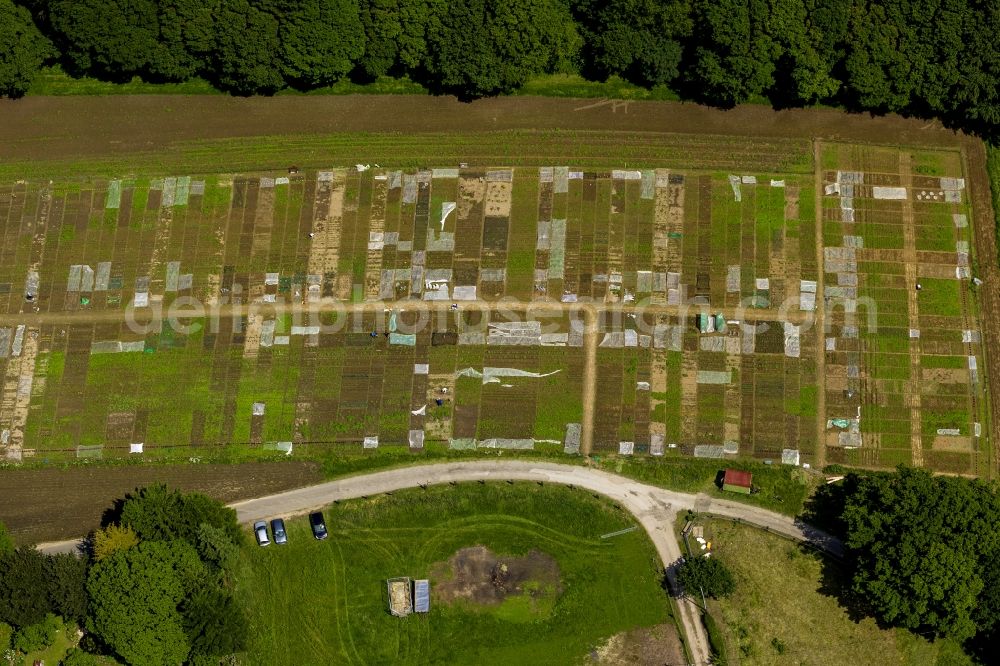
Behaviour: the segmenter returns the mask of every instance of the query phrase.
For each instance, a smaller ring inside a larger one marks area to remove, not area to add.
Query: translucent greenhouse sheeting
[[[717,371],[699,370],[697,373],[697,383],[706,384],[720,384],[725,385],[731,383],[732,379],[732,375],[731,371]]]
[[[110,283],[111,262],[99,262],[95,278],[94,291],[107,291]]]
[[[460,370],[455,375],[459,377],[468,377],[481,378],[483,384],[494,383],[501,383],[501,378],[512,377],[535,378],[541,378],[550,376],[561,372],[561,368],[548,373],[539,373],[513,368],[507,368],[485,367],[481,372],[471,367]]]
[[[457,203],[449,201],[442,203],[442,210],[441,214],[440,221],[441,230],[443,230],[447,219],[450,214],[457,208]]]
[[[105,206],[106,209],[119,209],[120,205],[122,185],[122,181],[117,179],[109,181],[106,195]]]
[[[872,188],[874,199],[891,200],[905,200],[907,197],[907,191],[905,187],[882,187],[876,186]]]
[[[729,175],[728,179],[732,189],[735,201],[740,202],[742,198],[740,179],[738,176],[733,175]]]
[[[575,454],[579,453],[580,447],[580,441],[582,430],[582,424],[578,423],[570,423],[566,425],[566,431],[564,441],[564,453],[571,454]]]

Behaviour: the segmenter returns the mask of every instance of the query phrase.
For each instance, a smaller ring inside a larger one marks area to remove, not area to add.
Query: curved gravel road
[[[692,600],[680,594],[676,584],[675,573],[681,550],[674,529],[677,511],[690,510],[739,520],[814,546],[838,558],[843,555],[843,546],[838,540],[795,519],[757,507],[707,496],[676,492],[648,485],[610,473],[582,466],[526,461],[481,460],[477,461],[411,466],[342,479],[232,504],[241,523],[306,513],[336,501],[372,495],[425,485],[484,480],[502,481],[513,480],[572,485],[601,494],[621,504],[635,516],[655,545],[678,603],[682,624],[695,664],[708,664],[710,655],[707,638],[697,607]],[[38,544],[38,549],[48,553],[71,552],[80,544],[78,540]]]

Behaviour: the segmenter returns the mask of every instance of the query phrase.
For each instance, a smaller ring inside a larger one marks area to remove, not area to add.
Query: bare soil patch
[[[595,104],[590,100],[531,97],[499,97],[464,104],[453,97],[382,95],[238,98],[222,96],[139,95],[131,96],[30,97],[19,100],[0,100],[0,159],[91,157],[148,150],[168,142],[217,138],[374,131],[417,132],[563,128],[581,130],[608,129],[640,131],[663,127],[681,133],[824,138],[845,141],[954,146],[961,137],[935,121],[847,113],[835,110],[794,109],[779,111],[760,105],[746,105],[727,110],[676,102],[628,102],[617,104]]]
[[[604,666],[662,666],[666,664],[679,664],[685,661],[681,644],[678,636],[676,627],[670,624],[661,624],[650,627],[641,628],[619,633],[612,636],[603,644],[594,650],[590,662]]]
[[[560,574],[557,562],[551,556],[534,549],[522,557],[500,557],[481,545],[460,550],[447,561],[432,566],[430,575],[436,581],[432,591],[439,602],[450,603],[464,601],[483,606],[497,605],[512,596],[545,594],[549,596],[561,593]]]

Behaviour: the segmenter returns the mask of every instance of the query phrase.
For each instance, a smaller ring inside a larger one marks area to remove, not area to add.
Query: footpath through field
[[[810,544],[835,557],[843,556],[843,546],[838,540],[798,520],[757,507],[707,496],[676,492],[648,485],[617,475],[581,466],[525,461],[475,461],[412,466],[347,478],[232,504],[241,523],[306,513],[336,501],[368,496],[421,486],[474,481],[528,481],[568,485],[601,494],[619,503],[636,517],[655,545],[673,592],[677,597],[681,623],[695,664],[709,664],[710,654],[707,638],[696,603],[678,591],[675,575],[681,552],[675,529],[677,512],[690,509],[737,520]],[[74,541],[39,544],[38,549],[47,553],[73,552],[80,542]]]

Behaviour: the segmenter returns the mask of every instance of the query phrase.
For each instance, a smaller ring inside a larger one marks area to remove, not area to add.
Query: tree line
[[[69,554],[48,556],[29,546],[15,548],[0,525],[0,654],[13,661],[19,655],[48,647],[58,631],[83,630],[83,637],[62,661],[65,666],[97,666],[103,664],[213,664],[246,648],[248,624],[242,609],[231,594],[232,575],[244,537],[233,510],[199,493],[183,494],[160,485],[141,489],[119,501],[105,513],[101,528],[88,537],[81,557]]]
[[[807,518],[844,540],[851,585],[847,598],[864,613],[874,615],[883,624],[905,628],[923,635],[949,637],[961,642],[985,663],[1000,663],[995,646],[1000,634],[1000,496],[995,485],[959,477],[933,476],[929,471],[901,466],[895,473],[848,474],[841,483],[822,486],[812,499]]]
[[[348,78],[364,82],[384,75],[407,76],[434,91],[468,98],[512,92],[537,73],[576,72],[596,81],[616,75],[643,86],[665,86],[690,99],[725,107],[765,97],[778,107],[828,103],[863,110],[931,116],[989,134],[1000,122],[1000,4],[985,0],[504,0],[103,0],[0,0],[0,92],[12,96],[24,94],[39,67],[57,61],[69,72],[119,82],[137,76],[149,82],[177,82],[201,76],[223,90],[240,95],[271,94],[285,88],[309,90]]]

